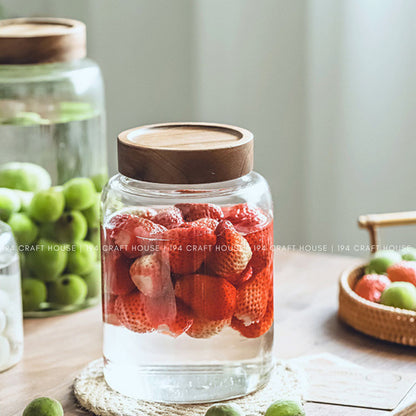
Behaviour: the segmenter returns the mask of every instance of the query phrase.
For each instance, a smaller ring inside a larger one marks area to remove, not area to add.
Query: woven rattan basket
[[[364,273],[364,265],[353,268],[344,271],[340,278],[339,303],[339,315],[340,319],[353,328],[361,332],[379,339],[410,346],[416,346],[416,312],[386,306],[369,301],[357,295],[352,289],[355,285],[357,281]],[[369,229],[372,248],[372,252],[377,251],[377,227],[382,226],[412,224],[416,223],[416,212],[408,212],[404,213],[380,214],[359,217],[359,223],[360,227]]]

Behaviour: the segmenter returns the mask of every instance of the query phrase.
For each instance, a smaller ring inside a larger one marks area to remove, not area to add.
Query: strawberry
[[[162,225],[168,229],[179,227],[184,221],[180,209],[173,207],[169,207],[159,211],[152,219],[154,223]]]
[[[190,222],[185,222],[180,226],[185,228],[194,227],[205,227],[210,229],[214,232],[218,225],[218,221],[214,219],[210,218],[200,218],[200,219]]]
[[[135,285],[145,296],[154,297],[158,297],[163,293],[167,286],[172,285],[170,277],[168,258],[164,261],[160,252],[153,252],[153,253],[142,256],[136,259],[130,268],[130,275],[131,279]]]
[[[156,243],[154,240],[160,238],[166,230],[164,226],[154,223],[150,220],[132,215],[128,215],[118,222],[116,227],[111,231],[110,236],[123,253],[129,257],[136,258],[152,250]]]
[[[229,221],[221,221],[216,229],[217,239],[212,253],[209,258],[209,265],[211,270],[218,276],[224,277],[241,273],[246,268],[248,263],[252,256],[250,245],[244,237],[237,232]]]
[[[267,226],[263,228],[245,235],[244,236],[249,244],[252,251],[252,257],[248,265],[253,268],[253,272],[256,273],[267,267],[272,263],[273,259],[273,222],[270,222]]]
[[[115,304],[115,312],[120,324],[132,331],[139,333],[144,333],[153,331],[153,328],[145,313],[144,304],[145,296],[141,293],[136,292],[131,294],[117,297]]]
[[[231,323],[231,327],[240,332],[240,334],[247,338],[256,338],[266,333],[273,325],[274,318],[273,297],[267,304],[266,312],[259,322],[247,326],[241,321],[234,317],[233,318]]]
[[[171,271],[176,274],[188,274],[197,271],[201,265],[205,260],[216,240],[214,232],[206,227],[194,226],[192,227],[182,227],[168,230],[165,234],[169,251],[169,255]]]
[[[269,292],[272,286],[272,270],[269,268],[265,268],[262,272],[256,274],[248,281],[239,287],[237,293],[236,310],[235,308],[234,317],[243,322],[247,326],[258,321],[262,318],[266,311],[269,296]]]
[[[175,295],[194,311],[197,317],[209,320],[221,320],[230,318],[233,314],[236,304],[236,290],[234,286],[225,279],[201,274],[184,276],[175,283]]]
[[[225,216],[225,218],[233,223],[237,231],[242,232],[249,232],[255,229],[259,229],[263,227],[267,222],[267,217],[257,208],[246,203],[242,203],[229,207],[224,207],[223,209]]]
[[[416,286],[416,261],[402,261],[391,266],[387,270],[387,276],[392,282],[401,281],[407,282],[411,283]]]
[[[176,309],[176,302],[173,287],[170,281],[170,287],[166,289],[160,296],[156,297],[150,297],[144,296],[143,303],[144,301],[144,310],[147,318],[153,328],[158,329],[165,329],[167,325],[171,324],[175,320],[177,312]]]
[[[230,325],[231,321],[230,319],[216,320],[215,321],[198,318],[195,318],[191,326],[186,332],[190,337],[197,338],[209,338],[220,333],[224,327]]]
[[[129,275],[129,271],[132,261],[124,256],[118,251],[109,251],[107,252],[103,252],[102,258],[103,276],[103,292],[115,295],[125,295],[131,292],[135,289],[135,286]]]
[[[147,207],[137,207],[133,208],[127,208],[117,212],[112,216],[108,222],[107,227],[111,229],[116,228],[128,218],[129,216],[134,215],[135,217],[139,217],[147,219],[151,219],[158,213],[153,208]]]
[[[238,274],[232,274],[224,277],[237,288],[245,282],[251,279],[251,278],[253,274],[253,270],[251,266],[248,266],[244,271]]]
[[[184,203],[180,204],[176,204],[175,207],[179,208],[182,212],[183,218],[187,221],[193,221],[202,218],[211,218],[219,220],[223,218],[223,213],[220,207],[214,204],[206,203]]]
[[[167,329],[160,332],[166,333],[171,336],[176,337],[186,332],[190,328],[193,323],[194,319],[190,310],[183,302],[178,299],[176,305],[177,312],[175,320],[169,324]]]

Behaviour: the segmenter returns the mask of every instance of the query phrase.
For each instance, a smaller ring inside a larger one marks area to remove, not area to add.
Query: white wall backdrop
[[[367,242],[367,235],[356,228],[356,217],[363,213],[416,209],[416,159],[415,114],[416,60],[415,56],[416,4],[413,0],[298,0],[227,0],[152,0],[71,0],[0,0],[6,16],[51,15],[79,18],[88,24],[89,53],[102,67],[107,86],[108,142],[111,170],[115,171],[115,136],[123,129],[144,123],[175,120],[197,120],[225,122],[240,125],[252,130],[256,138],[256,169],[266,176],[272,188],[277,208],[276,239],[279,244],[329,244],[328,250],[340,251],[338,245],[350,245],[350,254],[356,254],[354,245]],[[411,228],[383,231],[384,242],[416,244],[416,230]]]

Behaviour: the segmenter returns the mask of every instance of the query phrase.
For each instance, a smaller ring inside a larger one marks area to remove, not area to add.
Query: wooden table
[[[277,254],[277,325],[276,332],[278,357],[283,358],[322,352],[331,352],[362,365],[405,372],[416,372],[416,350],[371,339],[352,330],[340,323],[337,318],[337,279],[342,270],[360,261],[358,259],[329,255],[286,252]],[[25,352],[23,361],[9,371],[0,374],[0,416],[21,415],[26,404],[37,396],[49,396],[60,400],[63,405],[66,416],[83,415],[89,414],[78,408],[72,393],[71,386],[73,379],[87,363],[99,357],[101,353],[101,310],[97,307],[71,315],[37,320],[33,319],[25,321]],[[306,403],[307,416],[386,416],[388,412],[318,404]]]

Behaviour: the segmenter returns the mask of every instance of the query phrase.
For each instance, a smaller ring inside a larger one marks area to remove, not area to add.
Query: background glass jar
[[[143,127],[119,134],[119,174],[111,179],[103,192],[102,258],[103,266],[103,302],[105,377],[110,386],[124,394],[142,399],[165,402],[210,402],[244,395],[266,384],[272,368],[273,322],[273,225],[272,202],[267,182],[258,174],[252,171],[252,135],[245,130],[228,126],[204,124],[170,124]],[[218,169],[226,152],[229,156],[230,167]],[[162,159],[164,164],[154,165],[154,157]],[[148,163],[140,163],[141,158],[148,159]]]
[[[23,330],[22,303],[20,279],[19,260],[18,254],[11,230],[6,224],[0,221],[0,372],[5,370],[16,364],[21,359],[23,352]]]
[[[25,316],[47,316],[76,310],[97,303],[99,299],[99,265],[97,256],[99,236],[99,193],[107,179],[104,98],[103,84],[99,66],[85,57],[86,32],[83,23],[67,19],[42,19],[6,19],[0,22],[0,148],[0,211],[2,203],[7,208],[0,218],[8,221],[15,235],[21,256],[23,278],[37,279],[44,287],[47,296],[41,297],[35,291],[32,301],[25,303]],[[94,255],[78,254],[94,250]],[[83,200],[75,201],[74,194]],[[16,48],[16,38],[20,42]]]

